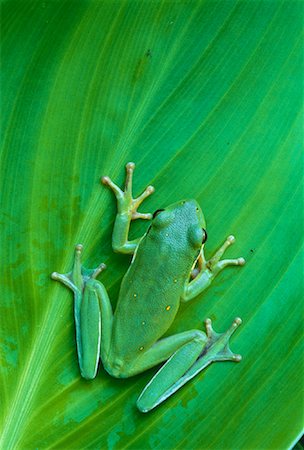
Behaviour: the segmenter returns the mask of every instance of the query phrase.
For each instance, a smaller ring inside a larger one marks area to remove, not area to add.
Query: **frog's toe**
[[[229,235],[226,240],[229,245],[233,244],[234,242],[235,244],[235,240],[236,240],[234,235]]]
[[[136,166],[134,162],[128,162],[126,165],[126,170],[127,172],[131,172],[134,171],[134,170]]]
[[[59,275],[61,275],[57,273],[59,272],[52,272],[51,274],[51,278],[54,280],[59,280]]]
[[[152,214],[150,213],[140,213],[136,211],[132,213],[132,220],[141,219],[147,220],[151,220],[152,216]]]
[[[101,176],[101,182],[106,185],[109,184],[110,181],[111,183],[111,179],[107,176],[103,176],[102,178]]]
[[[110,177],[106,176],[104,176],[101,178],[101,182],[112,190],[118,200],[120,198],[123,196],[123,193],[121,189],[112,181]]]
[[[126,165],[126,172],[125,187],[125,191],[131,193],[132,191],[132,185],[133,173],[135,169],[135,163],[133,162],[128,162]]]

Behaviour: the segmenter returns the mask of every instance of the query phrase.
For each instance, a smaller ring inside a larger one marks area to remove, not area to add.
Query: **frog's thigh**
[[[141,354],[130,362],[126,362],[116,359],[114,355],[111,355],[105,365],[106,370],[113,376],[120,378],[123,378],[132,376],[142,372],[169,359],[172,355],[177,354],[180,349],[186,346],[189,347],[189,352],[181,362],[180,369],[183,373],[197,358],[197,357],[204,347],[207,341],[207,337],[205,333],[199,330],[190,330],[160,340],[151,347],[145,351],[143,347],[139,347]],[[185,370],[181,367],[185,365]],[[187,362],[191,360],[191,364]]]

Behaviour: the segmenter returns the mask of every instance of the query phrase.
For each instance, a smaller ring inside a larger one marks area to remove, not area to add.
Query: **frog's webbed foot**
[[[229,345],[229,340],[231,336],[240,325],[241,325],[242,321],[238,316],[233,322],[229,329],[224,333],[217,333],[213,330],[212,326],[212,322],[209,318],[205,320],[206,333],[208,338],[207,343],[202,353],[199,358],[201,358],[207,355],[210,362],[219,361],[224,361],[228,360],[238,362],[242,359],[241,355],[235,354],[230,350]]]
[[[144,219],[150,220],[153,216],[149,213],[141,213],[136,210],[146,198],[152,194],[155,190],[153,186],[148,186],[140,196],[134,199],[132,196],[132,185],[133,173],[136,165],[132,162],[126,163],[126,174],[125,187],[124,191],[119,188],[108,176],[104,176],[101,180],[103,184],[109,186],[116,196],[118,208],[118,214],[126,214],[129,220]]]
[[[72,271],[65,274],[61,274],[56,272],[51,273],[51,278],[61,282],[75,292],[81,291],[88,280],[95,279],[106,267],[105,263],[101,263],[97,268],[93,269],[88,269],[83,267],[81,263],[81,259],[83,247],[80,243],[75,246],[74,260],[73,267]]]

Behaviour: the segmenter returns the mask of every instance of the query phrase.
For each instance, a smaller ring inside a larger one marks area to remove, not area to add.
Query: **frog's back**
[[[179,307],[181,294],[188,279],[191,268],[198,254],[198,246],[189,245],[189,223],[174,219],[168,225],[161,228],[151,228],[141,241],[128,271],[122,281],[117,307],[114,316],[112,343],[112,350],[123,360],[130,360],[152,345],[168,330],[174,319]]]

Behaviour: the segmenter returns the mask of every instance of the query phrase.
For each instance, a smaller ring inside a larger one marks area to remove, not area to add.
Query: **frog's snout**
[[[201,208],[197,201],[194,199],[185,199],[181,201],[180,200],[180,204],[186,208],[193,211],[201,212]]]
[[[191,214],[195,214],[197,218],[199,225],[201,228],[205,228],[206,226],[206,222],[201,208],[197,201],[194,199],[187,199],[189,200],[184,200],[183,202],[191,212]]]

